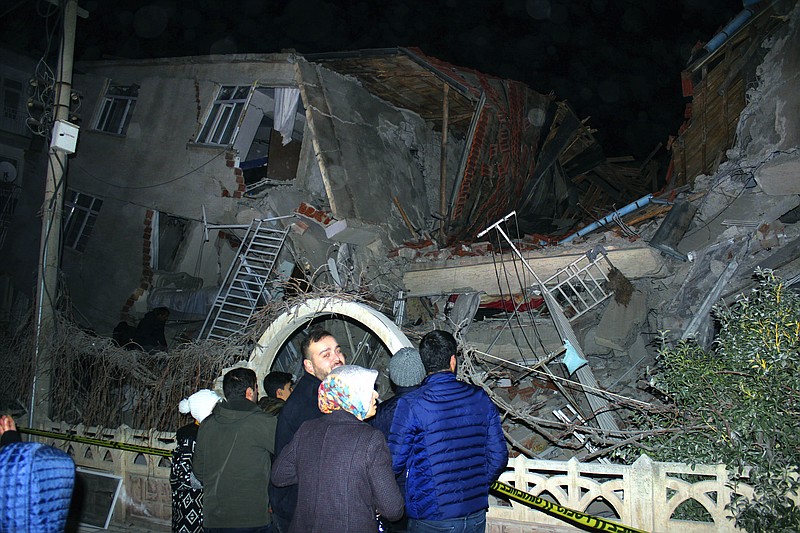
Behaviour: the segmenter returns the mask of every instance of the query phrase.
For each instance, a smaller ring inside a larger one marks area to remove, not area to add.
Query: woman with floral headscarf
[[[271,482],[277,486],[298,485],[298,502],[290,528],[290,533],[307,533],[338,531],[353,533],[375,533],[378,529],[376,513],[390,520],[398,520],[403,514],[403,498],[398,488],[391,466],[391,456],[382,433],[362,421],[375,414],[378,395],[373,388],[379,372],[353,365],[344,365],[334,369],[321,384],[318,391],[318,406],[325,416],[305,422],[282,451],[273,465]]]

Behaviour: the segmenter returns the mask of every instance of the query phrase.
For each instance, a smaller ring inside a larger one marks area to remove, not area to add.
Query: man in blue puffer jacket
[[[410,532],[440,531],[444,527],[450,527],[455,532],[484,532],[490,484],[497,479],[506,467],[508,454],[497,409],[485,392],[477,387],[457,380],[455,375],[457,344],[453,336],[446,331],[434,330],[423,337],[419,350],[427,375],[420,388],[399,399],[390,431],[388,443],[393,459],[393,472],[406,478],[405,500]]]

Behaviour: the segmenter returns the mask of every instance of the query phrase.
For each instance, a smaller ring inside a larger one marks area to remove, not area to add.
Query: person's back
[[[165,336],[165,325],[169,315],[169,309],[165,307],[158,307],[146,313],[137,326],[133,336],[133,341],[139,345],[145,351],[152,351],[157,350],[166,351],[168,347]]]
[[[63,532],[65,527],[75,480],[75,468],[73,460],[64,452],[54,447],[34,442],[13,442],[0,448],[0,532]]]
[[[268,511],[269,501],[267,490],[271,468],[271,460],[274,449],[276,418],[261,411],[255,402],[258,392],[255,374],[251,369],[237,368],[228,372],[223,379],[223,387],[227,400],[217,405],[210,416],[199,427],[193,465],[196,477],[203,483],[204,528],[209,531],[219,528],[240,528],[264,532],[271,521]],[[237,386],[245,390],[244,394],[234,392],[233,382],[238,382]]]
[[[183,414],[191,413],[194,421],[178,429],[176,433],[176,447],[173,452],[170,474],[170,483],[172,491],[172,531],[182,533],[201,533],[203,529],[203,499],[202,486],[194,474],[193,461],[199,425],[209,416],[216,405],[221,399],[214,391],[203,389],[179,402],[179,411]]]
[[[297,485],[299,489],[297,506],[289,531],[293,533],[339,532],[356,533],[373,533],[377,530],[376,511],[393,520],[402,517],[403,501],[391,469],[391,458],[382,433],[362,421],[374,412],[377,395],[373,388],[377,371],[354,366],[341,366],[333,371],[321,384],[319,404],[325,415],[305,422],[276,460],[272,481],[277,486]]]
[[[389,445],[393,458],[393,469],[396,474],[407,476],[405,495],[406,511],[411,521],[444,522],[453,519],[474,518],[476,525],[485,520],[489,486],[503,471],[507,463],[508,454],[497,409],[483,389],[458,381],[453,371],[455,367],[455,340],[445,332],[435,331],[426,335],[420,345],[420,353],[428,375],[419,388],[399,399],[390,432]],[[438,361],[432,361],[425,341],[436,341],[439,335],[446,340],[438,355]],[[452,354],[449,365],[443,362],[447,350]]]

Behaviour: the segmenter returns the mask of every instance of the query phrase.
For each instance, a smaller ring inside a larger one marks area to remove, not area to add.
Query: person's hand
[[[2,415],[0,418],[0,436],[7,431],[16,431],[16,426],[14,420],[11,416],[7,415]]]

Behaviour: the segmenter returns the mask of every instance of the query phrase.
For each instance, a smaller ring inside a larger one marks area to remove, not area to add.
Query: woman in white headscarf
[[[298,485],[298,501],[290,527],[290,533],[308,533],[338,531],[353,533],[374,533],[378,530],[377,513],[389,520],[398,520],[403,514],[403,499],[393,475],[391,456],[382,433],[363,421],[375,414],[378,395],[373,388],[379,372],[353,365],[344,365],[334,369],[321,384],[318,391],[318,406],[325,416],[305,422],[281,452],[273,466],[271,482],[277,486]]]
[[[210,415],[214,407],[221,399],[218,394],[208,389],[203,389],[184,399],[179,403],[179,411],[184,414],[192,414],[194,421],[178,429],[176,433],[176,447],[173,453],[170,477],[170,482],[172,490],[172,531],[184,533],[202,533],[203,529],[202,496],[202,486],[195,476],[193,470],[193,458],[199,424]]]

